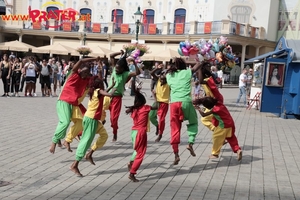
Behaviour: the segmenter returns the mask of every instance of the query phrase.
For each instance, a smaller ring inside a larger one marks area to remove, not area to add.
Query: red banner
[[[128,34],[129,26],[129,24],[121,24],[121,33],[124,34]]]
[[[251,33],[250,37],[251,37],[255,38],[256,36],[256,27],[251,27]]]
[[[63,31],[70,32],[72,29],[71,22],[64,22],[63,25]]]
[[[175,34],[183,34],[184,32],[184,24],[182,23],[176,23],[175,30]]]
[[[240,33],[240,24],[238,22],[236,25],[236,30],[235,34],[239,35]]]
[[[205,22],[204,27],[204,34],[210,34],[211,32],[211,30],[212,22]]]
[[[95,33],[100,33],[101,31],[101,24],[99,23],[93,23],[93,25],[92,32]]]
[[[156,24],[149,24],[148,30],[148,34],[156,34]]]
[[[37,30],[41,30],[42,26],[41,28],[41,22],[33,22],[32,25],[33,25],[33,29]]]

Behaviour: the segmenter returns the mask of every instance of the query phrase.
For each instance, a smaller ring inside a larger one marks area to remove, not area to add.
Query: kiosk
[[[273,113],[285,119],[292,118],[300,118],[300,40],[286,40],[283,36],[278,42],[274,51],[255,57],[244,62],[246,64],[254,64],[254,76],[253,86],[251,90],[251,96],[257,95],[257,92],[261,92],[260,99],[260,112],[266,112]],[[256,84],[256,80],[260,84]]]

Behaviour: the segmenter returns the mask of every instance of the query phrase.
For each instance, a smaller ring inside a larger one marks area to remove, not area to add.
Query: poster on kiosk
[[[251,98],[259,93],[259,99],[260,103],[259,106],[260,112],[265,112],[272,113],[282,118],[287,119],[295,118],[300,119],[300,49],[298,53],[297,51],[300,44],[300,40],[287,40],[283,37],[278,41],[274,51],[267,53],[245,61],[245,64],[253,64],[254,73],[253,84],[251,90]]]

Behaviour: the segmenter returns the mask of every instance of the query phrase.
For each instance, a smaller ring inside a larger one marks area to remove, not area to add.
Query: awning
[[[244,61],[244,64],[249,64],[260,61],[266,58],[267,57],[280,54],[286,51],[286,49],[282,50],[278,50],[270,52],[267,53],[256,57],[252,58],[248,60]]]

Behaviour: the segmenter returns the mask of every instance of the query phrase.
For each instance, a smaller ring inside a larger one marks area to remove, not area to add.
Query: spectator
[[[51,92],[51,86],[50,77],[51,71],[52,69],[50,65],[47,65],[47,61],[44,59],[42,62],[40,74],[40,81],[42,94],[43,98],[45,96],[50,96]]]
[[[12,68],[10,62],[9,62],[7,54],[4,54],[3,56],[3,60],[2,60],[0,65],[1,67],[1,76],[3,83],[4,90],[4,94],[1,96],[6,97],[4,96],[9,97],[9,89],[10,81],[9,83],[10,79],[11,69]]]
[[[102,64],[102,75],[103,81],[106,86],[107,89],[108,87],[107,79],[108,73],[108,64],[103,61]]]
[[[157,83],[157,80],[153,79],[155,78],[151,76],[151,83],[150,87],[152,94],[151,92],[151,97],[154,96],[153,93],[155,87]],[[159,64],[158,62],[155,62],[155,64],[152,69],[153,70],[157,68],[158,68]],[[161,72],[163,70],[161,67],[161,69],[156,71],[156,72],[157,77]]]
[[[221,69],[217,71],[217,77],[219,78],[220,82],[219,86],[222,90],[223,82],[223,73],[222,69]]]
[[[239,93],[236,103],[238,106],[241,98],[242,97],[243,97],[244,105],[245,107],[246,105],[246,89],[247,77],[246,73],[247,75],[247,69],[243,69],[243,70],[240,76],[239,77]]]
[[[15,87],[11,90],[13,91],[13,89],[15,90],[13,96],[15,96],[20,97],[19,93],[19,89],[21,77],[22,62],[17,58],[15,57],[12,67],[12,85]]]

